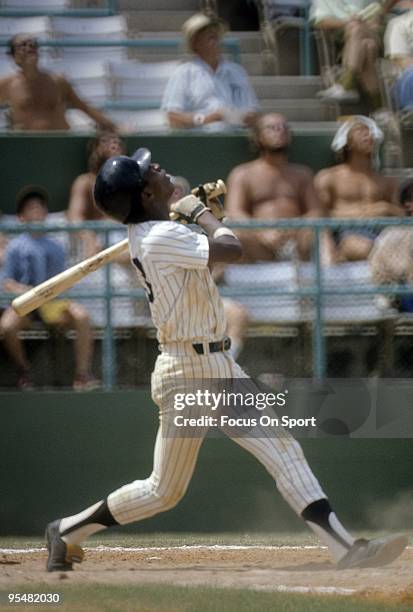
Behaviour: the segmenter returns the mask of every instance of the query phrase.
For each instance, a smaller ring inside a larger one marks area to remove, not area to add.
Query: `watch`
[[[204,124],[205,120],[205,115],[202,113],[195,113],[193,116],[193,122],[194,126],[200,126]]]

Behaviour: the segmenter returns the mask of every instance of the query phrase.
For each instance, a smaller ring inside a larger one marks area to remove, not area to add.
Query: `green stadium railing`
[[[413,228],[413,218],[341,219],[298,219],[282,219],[275,221],[261,221],[255,220],[239,222],[231,222],[228,226],[234,229],[312,229],[314,233],[314,260],[315,279],[312,285],[291,290],[286,290],[275,287],[269,287],[258,290],[254,288],[238,290],[223,290],[222,294],[235,297],[242,294],[302,297],[309,297],[314,300],[315,314],[312,332],[313,340],[313,375],[315,380],[323,380],[326,375],[326,351],[324,335],[323,301],[325,297],[335,295],[412,295],[412,287],[401,285],[376,285],[372,283],[362,287],[324,287],[320,254],[320,245],[321,233],[325,230],[372,227],[379,228],[404,226]],[[103,349],[102,362],[104,390],[111,391],[116,385],[113,367],[116,351],[112,315],[111,300],[120,297],[144,299],[146,293],[140,289],[113,290],[110,283],[110,264],[106,266],[105,285],[104,290],[86,294],[88,298],[102,298],[106,300],[106,324]],[[109,233],[115,231],[118,226],[107,222],[86,222],[79,224],[68,224],[63,227],[59,224],[40,224],[0,223],[0,233],[18,234],[23,231],[76,232],[87,229],[106,233],[106,245],[109,245]],[[0,304],[10,303],[14,296],[9,293],[0,292]],[[70,291],[70,298],[85,298],[85,294]]]

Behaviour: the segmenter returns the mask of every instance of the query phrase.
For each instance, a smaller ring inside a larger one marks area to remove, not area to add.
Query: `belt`
[[[208,343],[209,353],[211,353],[229,350],[231,346],[231,338],[227,337],[223,339],[224,340]],[[195,351],[198,355],[203,355],[205,352],[204,347],[204,343],[193,343],[193,347]]]

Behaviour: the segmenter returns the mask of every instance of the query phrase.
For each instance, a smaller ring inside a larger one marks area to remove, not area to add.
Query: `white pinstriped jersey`
[[[208,268],[209,244],[206,236],[195,232],[186,226],[170,221],[151,221],[128,226],[130,255],[140,281],[148,296],[153,322],[158,331],[157,336],[160,343],[189,341],[196,342],[221,340],[225,334],[226,322],[221,298]]]

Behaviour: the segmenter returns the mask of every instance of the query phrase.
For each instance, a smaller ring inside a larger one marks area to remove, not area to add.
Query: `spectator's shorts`
[[[368,227],[363,228],[359,228],[338,230],[335,233],[335,238],[337,245],[343,240],[349,236],[360,236],[368,239],[372,241],[376,239],[380,232],[382,228]]]

